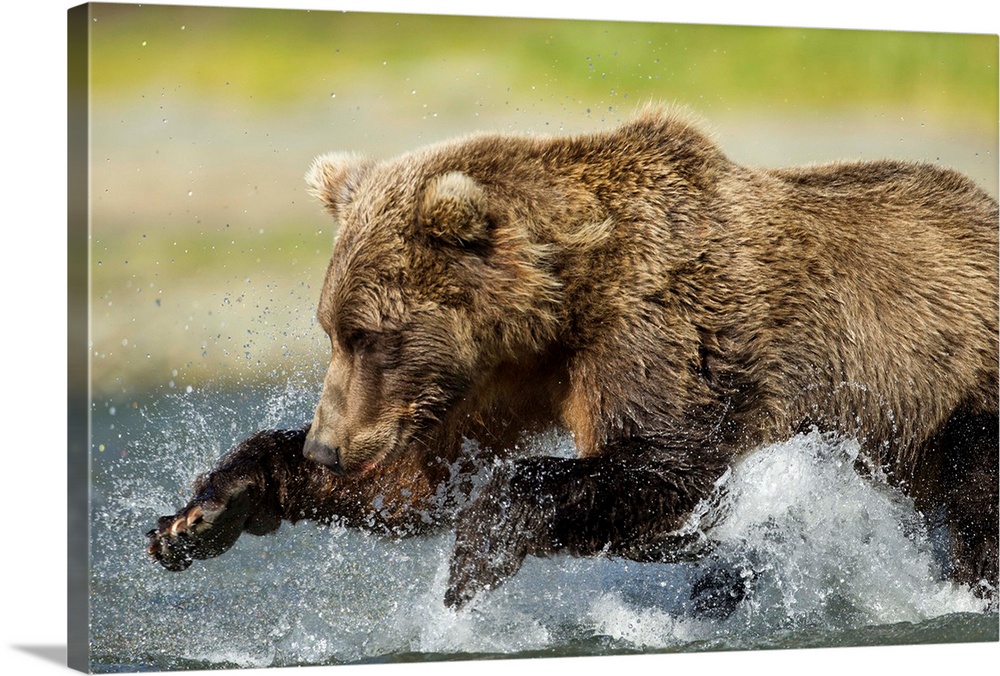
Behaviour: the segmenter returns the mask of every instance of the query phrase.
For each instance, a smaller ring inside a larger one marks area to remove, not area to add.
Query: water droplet
[[[191,191],[189,190],[187,194],[189,197],[192,196],[193,196],[193,191]]]

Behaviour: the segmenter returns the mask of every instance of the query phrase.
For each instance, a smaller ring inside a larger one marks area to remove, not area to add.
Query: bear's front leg
[[[217,556],[228,550],[244,531],[259,536],[276,530],[283,521],[296,522],[302,520],[336,524],[396,537],[413,536],[452,522],[457,504],[470,488],[466,475],[470,458],[457,459],[447,453],[431,461],[406,456],[385,462],[369,472],[353,476],[340,476],[328,468],[304,457],[303,450],[308,427],[298,430],[265,430],[248,437],[221,459],[217,466],[196,480],[192,500],[178,513],[160,518],[156,528],[148,532],[148,555],[170,570],[184,570],[195,560]]]
[[[519,460],[503,467],[492,477],[472,502],[457,516],[456,535],[445,602],[450,607],[461,608],[479,592],[493,588],[518,571],[526,555],[543,556],[563,552],[578,556],[602,554],[644,561],[674,561],[684,559],[685,538],[672,534],[683,524],[699,501],[709,495],[725,468],[721,463],[707,462],[700,464],[656,462],[632,463],[620,457],[604,456],[579,459],[544,457]]]
[[[284,480],[306,461],[298,461],[308,429],[298,430],[268,430],[259,432],[245,440],[223,458],[217,467],[196,479],[193,497],[186,506],[174,515],[159,517],[157,527],[147,533],[149,540],[146,552],[167,569],[177,571],[186,569],[194,560],[215,557],[227,551],[244,531],[261,535],[277,529],[284,515],[280,492]]]

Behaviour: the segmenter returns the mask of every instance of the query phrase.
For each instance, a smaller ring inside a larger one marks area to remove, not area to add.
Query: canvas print
[[[80,331],[70,336],[70,665],[89,672],[115,672],[997,641],[998,383],[998,36],[96,3],[70,9],[70,317]]]

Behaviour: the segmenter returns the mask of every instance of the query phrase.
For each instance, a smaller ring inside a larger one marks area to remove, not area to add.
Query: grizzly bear
[[[331,341],[331,360],[313,421],[307,430],[259,433],[198,482],[194,501],[150,532],[149,552],[170,569],[225,551],[242,531],[267,533],[284,519],[334,521],[402,536],[453,523],[456,536],[445,603],[457,608],[516,573],[526,555],[602,555],[665,562],[685,556],[679,529],[737,458],[810,428],[860,441],[859,470],[897,486],[928,517],[943,513],[950,537],[949,576],[992,599],[997,585],[998,496],[998,202],[957,172],[925,164],[878,161],[775,170],[741,167],[681,114],[650,106],[618,129],[571,138],[478,134],[380,162],[345,153],[319,157],[307,177],[311,190],[340,225],[319,303],[318,319]],[[570,434],[577,457],[524,457],[530,435],[554,428]],[[494,461],[484,486],[467,478],[485,459]]]

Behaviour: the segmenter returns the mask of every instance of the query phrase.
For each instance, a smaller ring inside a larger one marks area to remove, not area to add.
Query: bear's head
[[[340,225],[319,303],[318,320],[331,340],[331,360],[305,448],[306,456],[345,474],[369,471],[389,456],[430,447],[442,433],[456,426],[456,417],[473,415],[492,374],[527,353],[538,352],[554,338],[558,285],[548,270],[546,246],[535,241],[515,210],[504,206],[486,181],[446,157],[407,156],[393,162],[377,163],[355,155],[336,154],[319,157],[306,177],[311,191]]]

